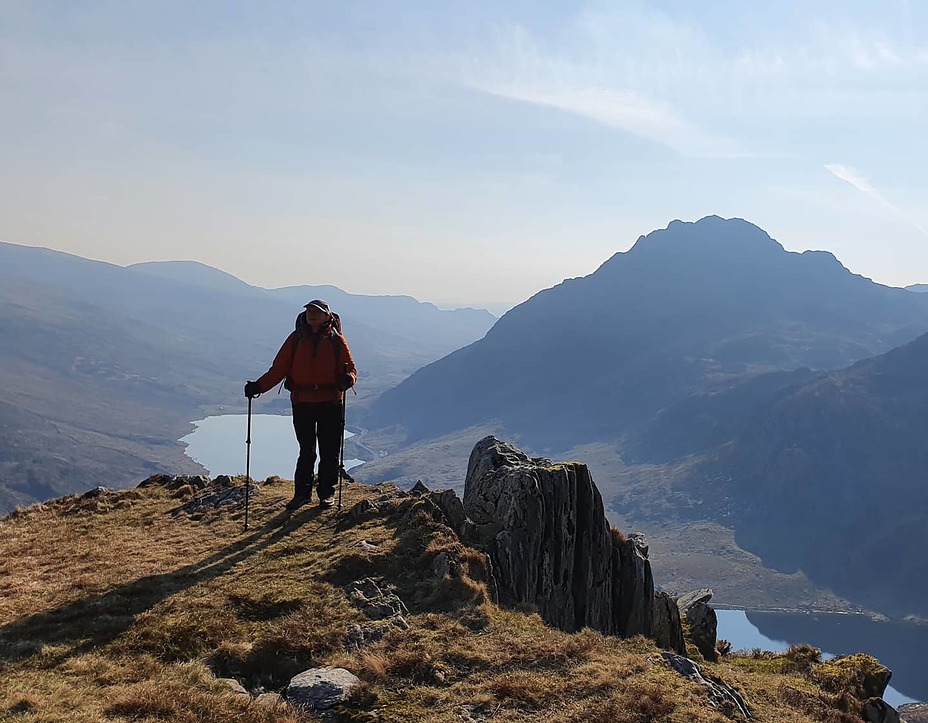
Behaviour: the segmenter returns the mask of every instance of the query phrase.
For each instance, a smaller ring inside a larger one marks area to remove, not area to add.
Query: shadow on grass
[[[297,514],[280,512],[259,528],[207,558],[165,573],[146,576],[98,595],[85,598],[48,611],[26,616],[0,627],[0,663],[20,661],[37,655],[47,646],[68,646],[67,650],[51,652],[54,663],[110,643],[129,628],[137,616],[174,594],[222,575],[251,556],[283,539],[303,523],[319,514],[319,508],[309,508]]]

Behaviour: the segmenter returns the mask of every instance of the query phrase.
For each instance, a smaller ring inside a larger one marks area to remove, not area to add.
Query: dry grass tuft
[[[850,712],[847,699],[840,696],[830,696],[820,693],[804,691],[785,685],[778,690],[780,699],[792,707],[808,715],[814,720],[824,723],[861,723],[861,718],[854,712]]]
[[[796,672],[807,675],[810,674],[815,666],[821,663],[821,651],[813,646],[805,644],[797,644],[790,646],[783,656],[788,663],[783,668],[789,672]]]

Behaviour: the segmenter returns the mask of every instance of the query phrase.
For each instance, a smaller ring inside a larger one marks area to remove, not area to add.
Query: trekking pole
[[[344,462],[345,434],[346,422],[347,388],[343,393],[342,407],[341,432],[341,444],[339,470],[339,485],[337,509],[340,511],[342,506],[342,490],[343,480],[345,475]],[[345,375],[347,376],[348,372],[348,362],[344,364]]]
[[[248,517],[249,513],[250,479],[250,456],[251,434],[252,402],[252,398],[249,396],[247,408],[247,425],[246,448],[246,481],[245,504],[245,510],[244,531],[248,531],[249,527]]]

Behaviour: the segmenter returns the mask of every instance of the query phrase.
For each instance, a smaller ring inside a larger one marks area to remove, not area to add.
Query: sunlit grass
[[[194,492],[157,486],[58,501],[20,511],[0,521],[0,720],[61,722],[82,721],[294,722],[315,719],[288,706],[259,707],[253,697],[233,693],[217,678],[234,677],[252,692],[281,690],[295,673],[317,665],[346,667],[361,678],[365,687],[337,714],[341,720],[401,721],[522,720],[710,723],[730,719],[709,703],[706,691],[666,667],[652,642],[643,638],[619,640],[586,629],[572,635],[548,628],[536,613],[499,609],[485,583],[489,576],[486,555],[461,544],[432,504],[389,487],[346,486],[343,513],[306,508],[289,518],[280,511],[290,491],[289,483],[264,484],[252,500],[249,531],[244,531],[241,510],[210,512],[197,521],[170,514]],[[795,649],[784,655],[728,656],[703,668],[741,690],[758,721],[854,720],[846,693],[856,679],[853,666],[825,670],[810,649]],[[345,633],[352,624],[369,622],[347,596],[345,585],[369,575],[392,587],[410,609],[408,629],[392,628],[383,638],[359,651],[346,652]],[[383,512],[353,519],[347,510],[363,498],[379,504]],[[431,570],[437,554],[447,555],[452,573],[439,581]]]

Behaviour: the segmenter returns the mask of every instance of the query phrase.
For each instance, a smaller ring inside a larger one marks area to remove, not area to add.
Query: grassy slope
[[[530,611],[504,611],[492,603],[481,580],[485,572],[482,554],[463,546],[450,530],[426,512],[428,505],[389,486],[347,485],[346,508],[365,498],[380,504],[381,513],[361,520],[308,507],[288,519],[280,512],[291,485],[271,479],[253,499],[251,530],[243,534],[241,510],[210,512],[196,520],[169,513],[193,493],[189,486],[174,490],[162,485],[58,500],[21,511],[0,521],[0,717],[24,723],[86,721],[293,722],[315,718],[286,706],[263,709],[247,698],[230,694],[216,676],[234,676],[250,689],[280,690],[294,673],[315,665],[339,665],[355,672],[365,683],[362,693],[338,714],[342,721],[461,721],[464,712],[478,720],[711,722],[729,720],[709,706],[704,689],[690,683],[659,662],[658,651],[644,638],[622,641],[587,630],[571,635],[549,629]],[[838,712],[842,698],[822,691],[793,656],[743,656],[705,664],[706,669],[740,690],[759,721],[855,721]],[[347,626],[368,621],[350,602],[344,586],[369,574],[391,583],[410,609],[409,630],[395,630],[360,653],[346,653],[342,644]],[[437,581],[429,575],[433,557],[445,551],[460,574]],[[362,539],[377,549],[358,547]]]

